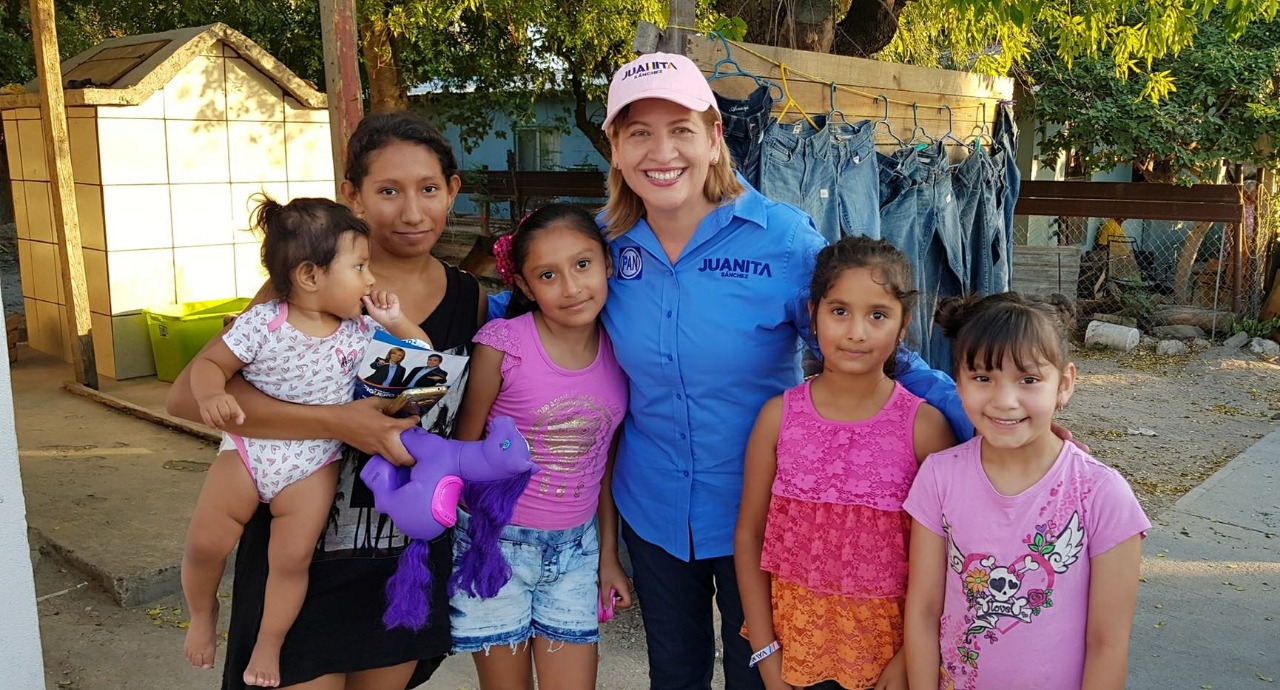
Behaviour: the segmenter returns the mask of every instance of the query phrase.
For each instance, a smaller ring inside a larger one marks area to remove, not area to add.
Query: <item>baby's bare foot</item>
[[[279,662],[279,646],[265,645],[260,641],[255,647],[243,676],[243,681],[247,686],[268,687],[278,687],[280,683]]]
[[[216,600],[212,611],[204,615],[193,614],[189,623],[184,645],[184,655],[193,667],[205,669],[213,669],[215,660],[217,636],[216,629],[218,614],[218,605]]]

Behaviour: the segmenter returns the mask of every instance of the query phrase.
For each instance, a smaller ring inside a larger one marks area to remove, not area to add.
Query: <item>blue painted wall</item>
[[[608,161],[596,151],[584,134],[573,125],[573,102],[564,98],[547,98],[535,104],[536,127],[560,128],[557,133],[560,153],[554,169],[580,169],[584,166],[601,171],[608,170]],[[508,170],[508,151],[513,151],[516,145],[515,128],[511,120],[505,115],[498,115],[493,119],[492,133],[469,152],[464,150],[458,143],[460,139],[457,127],[447,127],[443,134],[454,144],[459,160],[459,169],[463,171],[487,168],[491,170]],[[461,215],[476,215],[480,212],[474,201],[464,193],[455,204],[455,213]],[[493,218],[500,219],[510,217],[506,204],[493,204],[491,212]],[[505,133],[505,138],[500,138],[496,132]],[[559,124],[561,118],[568,124]]]

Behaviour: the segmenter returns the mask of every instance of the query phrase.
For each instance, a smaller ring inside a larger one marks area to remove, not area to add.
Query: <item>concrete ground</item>
[[[219,687],[219,674],[192,669],[181,656],[185,620],[178,571],[187,523],[207,467],[217,449],[211,443],[119,412],[61,388],[72,376],[70,367],[22,348],[12,367],[21,474],[26,499],[46,673],[46,687],[52,690],[193,690]],[[605,627],[599,687],[632,690],[648,687],[643,633],[637,612],[623,612]],[[141,382],[104,382],[104,390],[140,405],[160,411],[166,385],[149,380]],[[478,688],[470,657],[451,657],[426,687],[450,689]],[[223,580],[222,593],[230,592],[230,577]],[[223,606],[222,631],[231,607]],[[0,674],[0,689],[9,690]]]
[[[22,349],[12,367],[21,469],[31,534],[47,685],[52,690],[190,690],[219,687],[217,674],[191,669],[181,657],[183,615],[177,573],[187,521],[214,446],[205,441],[135,418],[62,390],[61,383],[71,377],[69,367]],[[1156,525],[1144,545],[1143,583],[1135,622],[1128,688],[1265,688],[1280,680],[1280,653],[1275,642],[1280,624],[1280,434],[1274,431],[1154,520]],[[639,614],[627,611],[605,627],[599,687],[620,690],[647,688],[647,665]],[[475,673],[469,658],[454,656],[425,688],[476,689]],[[106,390],[157,410],[163,397],[163,384],[110,385]]]
[[[1144,544],[1143,576],[1133,634],[1129,687],[1138,688],[1232,689],[1273,687],[1280,679],[1280,530],[1280,430],[1266,436],[1160,515]]]

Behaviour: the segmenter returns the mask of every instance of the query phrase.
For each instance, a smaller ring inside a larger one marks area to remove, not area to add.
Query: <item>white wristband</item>
[[[761,661],[774,653],[780,649],[780,644],[776,639],[770,644],[754,653],[749,660],[749,667],[755,667]]]

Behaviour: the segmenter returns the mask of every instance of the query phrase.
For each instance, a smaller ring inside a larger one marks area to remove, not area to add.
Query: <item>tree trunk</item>
[[[361,27],[360,38],[370,93],[369,112],[404,111],[408,109],[408,99],[407,90],[401,82],[395,55],[395,46],[390,30],[383,21],[374,20]]]
[[[574,101],[574,121],[577,128],[585,135],[597,152],[607,161],[611,161],[611,146],[607,136],[597,123],[590,119],[587,112],[588,100],[584,85],[581,79],[582,70],[578,69],[570,61],[567,72]]]
[[[717,0],[717,9],[727,16],[737,16],[743,18],[748,27],[746,41],[817,52],[866,57],[884,48],[898,31],[897,18],[910,0],[793,0],[787,3],[776,0]]]
[[[892,41],[899,28],[898,19],[910,0],[854,0],[844,18],[836,25],[834,53],[856,57],[870,57],[884,48]]]

